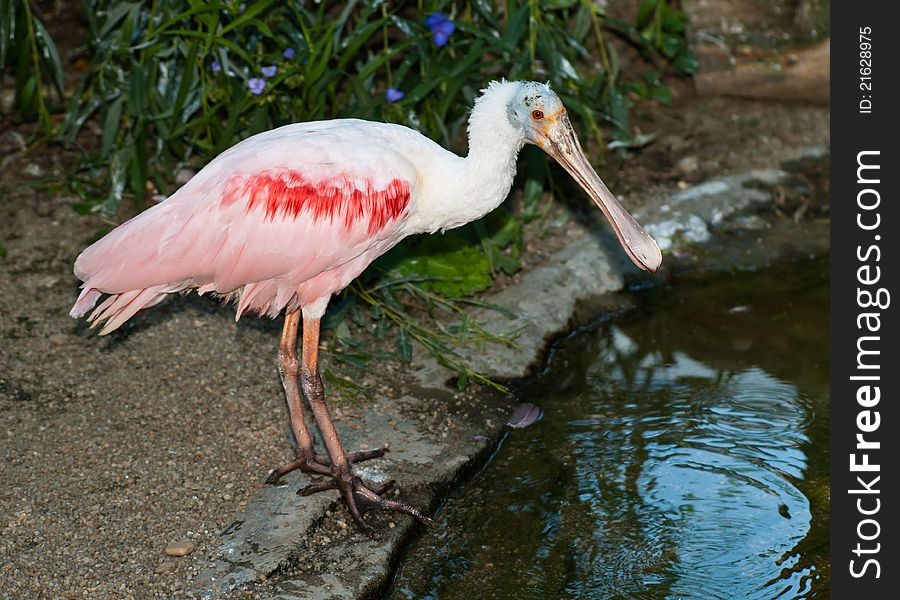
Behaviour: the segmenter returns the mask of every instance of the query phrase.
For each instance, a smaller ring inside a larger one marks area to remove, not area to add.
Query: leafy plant
[[[30,120],[38,119],[45,134],[49,136],[53,133],[53,125],[43,86],[45,79],[52,84],[59,98],[62,98],[63,80],[62,63],[54,42],[41,21],[34,17],[30,3],[26,0],[0,0],[0,68],[15,67],[15,103],[22,116]]]
[[[665,57],[671,61],[675,70],[682,74],[692,74],[698,67],[697,61],[686,44],[685,31],[688,16],[682,11],[675,9],[664,0],[643,0],[640,7],[636,26],[641,30],[641,34],[648,43]]]
[[[420,274],[427,274],[426,278],[421,279],[417,282],[423,288],[448,297],[470,296],[489,287],[492,282],[488,257],[476,246],[470,246],[462,236],[453,231],[440,236],[426,236],[398,248],[395,254],[400,256],[401,260],[392,270],[401,277],[414,277]]]
[[[628,84],[629,89],[634,91],[643,98],[657,101],[663,104],[668,104],[672,98],[671,90],[665,85],[661,81],[660,73],[654,70],[646,71],[642,74],[642,80]]]

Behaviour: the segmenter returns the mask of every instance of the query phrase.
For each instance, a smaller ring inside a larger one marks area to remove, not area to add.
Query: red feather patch
[[[382,228],[389,222],[403,215],[409,206],[410,188],[408,182],[394,178],[384,189],[375,190],[371,181],[344,174],[314,181],[306,178],[301,172],[284,169],[276,169],[248,176],[234,176],[226,183],[221,201],[222,207],[228,207],[240,198],[245,199],[247,213],[260,207],[264,209],[266,218],[273,221],[276,217],[295,219],[301,215],[309,215],[314,219],[341,220],[347,230],[362,219],[368,220],[367,230],[370,234]]]

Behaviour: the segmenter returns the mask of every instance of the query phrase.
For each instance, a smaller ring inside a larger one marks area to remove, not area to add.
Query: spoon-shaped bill
[[[556,123],[546,131],[541,145],[544,150],[560,163],[594,201],[607,218],[624,249],[634,263],[640,268],[650,272],[655,272],[661,267],[662,255],[656,242],[622,206],[590,165],[566,114],[562,114],[556,119]]]

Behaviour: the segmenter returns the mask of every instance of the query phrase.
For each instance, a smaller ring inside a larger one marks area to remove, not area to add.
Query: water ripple
[[[827,559],[827,372],[796,349],[828,348],[821,324],[827,316],[827,280],[819,280],[817,294],[801,279],[805,301],[785,317],[784,289],[793,290],[783,279],[765,280],[763,285],[737,285],[724,300],[703,289],[676,298],[643,320],[609,324],[558,349],[548,378],[535,384],[523,398],[541,405],[547,415],[540,422],[509,437],[491,465],[472,485],[453,498],[439,517],[442,526],[418,545],[401,573],[392,598],[489,599],[715,598],[732,599],[806,598],[826,595]],[[708,319],[719,306],[752,305],[752,311]],[[723,352],[728,339],[750,340],[738,354]],[[760,323],[791,323],[766,328]],[[704,318],[704,328],[693,323]]]

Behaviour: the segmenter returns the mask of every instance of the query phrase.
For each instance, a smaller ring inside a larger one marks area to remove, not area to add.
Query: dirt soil
[[[178,298],[142,315],[111,337],[101,338],[67,316],[78,290],[71,269],[75,256],[109,226],[98,217],[83,217],[72,210],[73,199],[59,192],[38,190],[25,174],[32,163],[48,174],[59,168],[58,155],[46,152],[9,160],[0,197],[0,279],[0,411],[4,427],[0,445],[5,459],[0,467],[0,598],[169,598],[187,595],[200,560],[190,563],[165,555],[169,543],[193,541],[195,555],[212,555],[221,532],[264,479],[266,472],[289,457],[285,410],[275,364],[279,322],[247,317],[235,325],[232,310],[196,296]],[[772,147],[827,145],[829,116],[826,108],[720,99],[698,99],[684,93],[672,107],[644,106],[637,116],[643,130],[661,132],[656,142],[621,165],[609,163],[611,186],[626,202],[634,190],[665,189],[755,167],[770,166],[765,157]],[[539,263],[543,254],[566,244],[566,229],[530,231],[527,246],[534,250],[525,267]],[[370,376],[376,391],[399,395],[402,368],[392,365]],[[354,403],[334,397],[339,428],[353,427]],[[0,133],[3,144],[11,144],[8,131]]]

